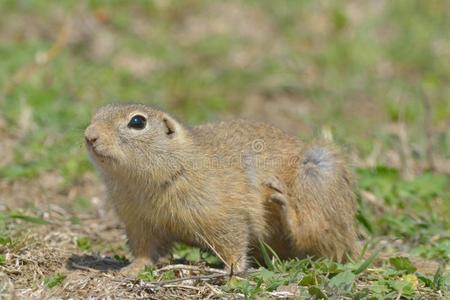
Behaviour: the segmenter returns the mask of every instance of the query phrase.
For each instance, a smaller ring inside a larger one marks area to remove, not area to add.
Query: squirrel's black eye
[[[136,115],[132,117],[127,126],[130,128],[137,129],[141,129],[145,128],[146,124],[146,118],[140,115]]]

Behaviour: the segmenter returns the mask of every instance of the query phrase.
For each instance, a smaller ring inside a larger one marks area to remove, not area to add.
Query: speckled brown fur
[[[85,133],[88,147],[92,160],[103,178],[110,198],[118,215],[125,225],[130,246],[136,261],[128,269],[133,272],[147,264],[155,263],[160,257],[166,255],[174,242],[180,241],[214,251],[223,261],[229,269],[232,265],[235,271],[241,271],[248,267],[248,254],[257,255],[258,241],[265,241],[282,257],[326,256],[338,260],[354,255],[356,247],[356,236],[353,222],[355,210],[355,201],[350,174],[343,159],[332,146],[317,144],[308,146],[278,129],[265,124],[242,121],[222,122],[187,128],[165,113],[143,105],[122,105],[114,104],[99,109]],[[147,118],[146,128],[140,130],[126,127],[133,115],[141,115]]]

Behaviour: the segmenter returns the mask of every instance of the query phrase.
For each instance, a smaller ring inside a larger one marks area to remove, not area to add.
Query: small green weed
[[[115,254],[114,259],[117,261],[121,263],[128,264],[130,263],[130,261],[126,256],[122,255],[116,255]]]
[[[84,250],[82,251],[87,251],[91,250],[92,246],[92,243],[90,239],[86,237],[82,237],[82,238],[77,239],[76,243],[79,249]]]
[[[4,235],[0,235],[0,245],[6,245],[11,244],[12,240],[11,241],[11,237]]]
[[[393,257],[389,258],[389,263],[398,271],[403,271],[407,273],[407,274],[414,273],[417,269],[410,260],[409,258],[405,257]]]
[[[153,266],[146,266],[143,271],[142,271],[138,274],[137,278],[146,282],[154,282],[157,277],[155,270]]]
[[[63,284],[62,283],[66,277],[67,276],[61,273],[56,273],[44,279],[44,285],[48,288],[53,288],[61,284]]]
[[[74,209],[78,211],[87,211],[92,208],[92,204],[91,204],[90,200],[85,197],[78,197],[74,200],[73,205]]]
[[[201,261],[205,261],[207,263],[211,265],[218,265],[222,262],[215,256],[208,252],[202,250],[196,247],[191,247],[180,243],[175,245],[173,254],[175,259],[184,259],[188,261],[188,262],[197,263]]]

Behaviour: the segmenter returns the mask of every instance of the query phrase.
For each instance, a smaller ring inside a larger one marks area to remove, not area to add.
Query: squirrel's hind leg
[[[340,261],[345,261],[349,257],[355,256],[357,251],[354,219],[356,204],[351,176],[342,157],[332,146],[322,145],[314,145],[302,152],[302,159],[297,167],[293,181],[289,186],[289,194],[284,183],[275,178],[268,181],[266,186],[272,191],[268,200],[279,205],[282,221],[292,241],[293,251],[297,257],[313,256],[318,257],[326,257]]]

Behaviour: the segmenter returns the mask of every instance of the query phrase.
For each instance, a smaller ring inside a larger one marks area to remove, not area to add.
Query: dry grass
[[[41,204],[38,212],[43,220],[51,220],[51,224],[30,226],[19,221],[12,222],[8,225],[13,229],[14,242],[6,246],[0,246],[0,252],[4,253],[7,263],[0,266],[0,295],[10,299],[17,297],[21,299],[75,298],[144,299],[197,299],[242,298],[243,295],[235,294],[226,296],[221,287],[229,278],[229,274],[223,270],[207,267],[203,264],[193,265],[168,264],[159,266],[154,272],[154,283],[150,283],[134,278],[123,277],[119,270],[128,264],[105,254],[118,255],[129,254],[121,248],[125,240],[124,232],[111,212],[96,213],[92,211],[80,214],[75,214],[64,209],[62,203],[56,204],[49,200],[45,208]],[[93,251],[83,251],[76,245],[79,238],[88,238],[93,244],[102,243],[101,249],[111,249],[100,254]],[[56,273],[65,276],[62,283],[53,288],[46,286],[45,279]],[[63,202],[68,200],[71,194],[76,194],[78,188],[87,189],[86,185],[73,187],[60,196],[52,199]],[[48,188],[43,190],[37,185],[36,190],[44,195],[58,194]],[[161,276],[168,271],[172,271],[176,279],[164,280]],[[27,181],[20,188],[29,190],[35,183]],[[274,292],[272,296],[290,295],[286,292]],[[9,208],[14,208],[14,198],[9,197],[11,202],[7,204]],[[19,191],[20,187],[16,183],[13,188]],[[76,222],[72,222],[75,215],[80,219]],[[22,195],[18,194],[19,202]],[[21,210],[25,214],[27,210]],[[10,195],[10,191],[5,191]]]

